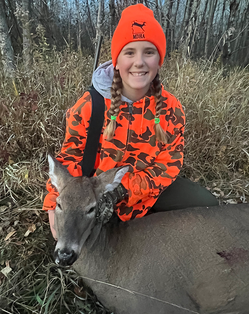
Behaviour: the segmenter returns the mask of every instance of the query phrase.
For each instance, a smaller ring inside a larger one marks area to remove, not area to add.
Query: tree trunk
[[[155,17],[159,22],[161,26],[162,19],[161,21],[161,16],[160,11],[161,7],[159,10],[159,5],[158,0],[155,0]]]
[[[96,33],[95,42],[95,51],[96,49],[98,40],[101,34],[101,23],[102,25],[101,21],[103,5],[103,0],[99,0],[98,16],[97,19]]]
[[[174,29],[173,28],[174,32],[173,34],[174,42],[173,49],[177,48],[178,45],[177,40],[177,39],[179,36],[176,30],[176,21],[179,7],[180,1],[181,0],[177,0],[176,12],[175,13],[173,21]]]
[[[30,69],[30,67],[32,63],[32,53],[31,36],[30,32],[29,5],[29,0],[22,0],[23,10],[23,55],[24,62],[25,68],[28,72]]]
[[[3,68],[6,75],[6,76],[11,77],[13,78],[14,76],[15,67],[14,62],[14,54],[8,29],[7,21],[5,13],[5,4],[4,0],[0,0],[0,49],[2,56]]]
[[[189,43],[190,47],[190,53],[192,53],[194,48],[193,47],[195,43],[195,40],[197,36],[198,30],[198,13],[201,1],[202,0],[195,0],[192,7],[192,12],[190,17],[192,29],[189,29],[189,33],[190,39]]]
[[[192,8],[193,0],[187,0],[186,6],[185,8],[183,21],[181,27],[180,35],[181,37],[180,41],[180,45],[185,46],[186,44],[186,37],[188,37],[187,31],[187,27],[190,21],[189,19],[191,10]]]
[[[72,25],[71,21],[72,19],[71,6],[69,7],[68,18],[68,38],[67,36],[68,40],[68,42],[70,53],[71,51],[72,46],[71,37],[71,23]]]
[[[174,26],[172,22],[172,9],[174,2],[174,0],[170,0],[167,14],[166,19],[166,35],[168,52],[172,51],[173,44],[171,35],[172,35],[173,30]]]
[[[91,14],[89,6],[88,0],[86,0],[86,6],[88,18],[91,32],[89,35],[90,38],[93,38],[94,36],[95,33],[96,35],[96,31],[93,25],[92,18],[91,19]]]
[[[80,53],[81,53],[81,34],[82,32],[81,23],[80,8],[78,0],[75,0],[77,19],[77,48]]]
[[[18,18],[21,22],[22,23],[23,39],[23,59],[24,67],[27,72],[29,72],[32,64],[32,49],[31,42],[30,27],[29,22],[30,24],[29,18],[30,4],[29,0],[22,0],[22,6],[20,7],[18,6],[16,11],[15,13]]]
[[[245,16],[243,26],[244,24],[246,28],[245,28],[243,37],[242,38],[242,55],[241,59],[243,59],[243,51],[244,53],[244,60],[242,61],[242,65],[246,66],[249,62],[249,56],[248,52],[249,48],[249,3],[246,10],[245,8]]]
[[[11,35],[12,45],[14,52],[16,51],[15,49],[16,47],[17,51],[20,49],[18,49],[22,44],[22,33],[20,28],[19,23],[16,17],[15,12],[15,2],[14,4],[11,0],[7,0],[6,5],[8,6],[9,14],[9,18],[11,21],[11,27],[12,27],[11,31]],[[4,0],[3,1],[4,3]]]
[[[110,20],[110,38],[112,37],[115,27],[115,4],[114,0],[109,0],[109,4]]]
[[[217,0],[211,0],[210,4],[208,17],[207,30],[205,42],[204,54],[207,59],[208,55],[208,44],[210,39],[210,35],[213,22],[214,13],[216,8],[217,2]]]
[[[226,5],[226,1],[228,0],[224,0],[223,4],[222,13],[220,21],[221,32],[221,36],[224,32],[224,16]]]
[[[199,56],[203,56],[204,49],[203,49],[205,46],[206,28],[207,27],[206,23],[207,11],[209,0],[206,0],[205,3],[205,5],[202,16],[199,28],[199,41],[197,47],[197,55]]]
[[[188,4],[188,6],[185,11],[185,18],[184,25],[185,23],[184,30],[184,38],[182,48],[182,55],[184,59],[185,59],[190,56],[194,42],[196,34],[197,27],[196,23],[197,19],[197,12],[199,8],[200,4],[200,0],[191,0]]]
[[[231,47],[231,42],[233,38],[233,33],[234,35],[235,31],[236,16],[239,4],[239,0],[230,0],[230,13],[227,28],[228,35],[226,41],[224,48],[223,60],[226,64],[230,62],[231,52],[232,54]]]

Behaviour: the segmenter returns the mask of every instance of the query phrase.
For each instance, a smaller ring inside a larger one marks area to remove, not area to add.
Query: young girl
[[[100,148],[96,158],[95,167],[95,176],[112,168],[128,165],[130,170],[123,178],[119,187],[112,196],[113,206],[118,217],[123,221],[142,217],[148,213],[166,210],[184,208],[192,206],[209,206],[218,204],[217,200],[205,189],[187,179],[177,177],[183,164],[183,156],[185,116],[180,102],[161,85],[158,72],[163,63],[166,50],[166,39],[162,28],[154,17],[153,12],[142,4],[131,5],[123,11],[118,25],[114,33],[111,45],[112,60],[103,64],[94,72],[93,81],[94,88],[105,98],[105,119],[100,140]],[[68,170],[74,176],[83,176],[80,164],[83,157],[87,136],[92,107],[90,95],[87,91],[67,113],[67,122],[65,139],[61,151],[57,158]],[[47,185],[48,193],[44,201],[44,209],[49,211],[50,224],[54,237],[53,219],[58,193],[51,184],[49,179]]]

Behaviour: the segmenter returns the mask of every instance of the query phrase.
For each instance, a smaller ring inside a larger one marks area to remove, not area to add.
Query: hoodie
[[[160,124],[168,136],[168,143],[164,144],[156,140],[154,122],[156,104],[154,95],[149,94],[134,103],[122,95],[123,102],[120,106],[120,112],[116,120],[117,126],[113,139],[108,142],[103,136],[103,132],[110,119],[109,111],[111,103],[111,96],[110,89],[113,77],[113,64],[109,61],[97,67],[93,75],[93,86],[104,98],[106,107],[105,114],[105,120],[100,138],[99,148],[95,163],[95,176],[112,168],[128,165],[130,170],[124,176],[121,182],[128,191],[128,198],[117,205],[115,211],[122,221],[143,217],[152,207],[160,195],[176,178],[180,171],[183,161],[183,156],[185,116],[183,109],[178,99],[162,88],[163,104],[160,117]],[[83,157],[91,113],[91,96],[87,91],[76,103],[72,108],[68,109],[66,116],[67,120],[65,138],[60,153],[57,158],[68,170],[74,176],[82,176],[82,171],[79,164]],[[58,192],[54,189],[49,180],[46,185],[49,192],[45,198],[43,208],[46,210],[55,208],[55,202]]]

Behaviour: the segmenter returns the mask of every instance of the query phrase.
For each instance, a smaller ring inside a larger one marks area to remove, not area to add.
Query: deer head
[[[62,265],[72,265],[78,257],[85,242],[91,237],[93,242],[96,239],[102,226],[96,218],[97,210],[96,206],[99,199],[105,192],[110,191],[117,187],[126,172],[128,171],[129,167],[115,168],[102,173],[98,176],[89,178],[84,176],[80,177],[75,177],[71,176],[65,167],[53,157],[48,155],[49,167],[49,175],[51,179],[51,183],[55,186],[59,193],[59,195],[56,200],[55,217],[55,228],[58,240],[55,250],[55,262]]]

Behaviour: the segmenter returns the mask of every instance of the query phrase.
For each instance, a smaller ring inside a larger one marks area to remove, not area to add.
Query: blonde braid
[[[153,81],[153,85],[154,89],[156,104],[156,111],[155,118],[158,119],[160,118],[161,111],[162,107],[162,103],[161,86],[161,82],[159,78],[159,74],[157,74]],[[159,141],[165,144],[167,144],[167,135],[165,131],[162,128],[160,124],[161,123],[155,123],[154,128],[155,128],[156,138]]]
[[[112,85],[111,90],[111,105],[109,110],[109,114],[114,117],[117,117],[119,113],[120,109],[122,88],[123,88],[122,80],[120,76],[119,71],[114,68],[114,73]],[[104,131],[103,135],[108,139],[106,140],[110,140],[113,138],[116,128],[116,120],[111,119],[109,123]]]

